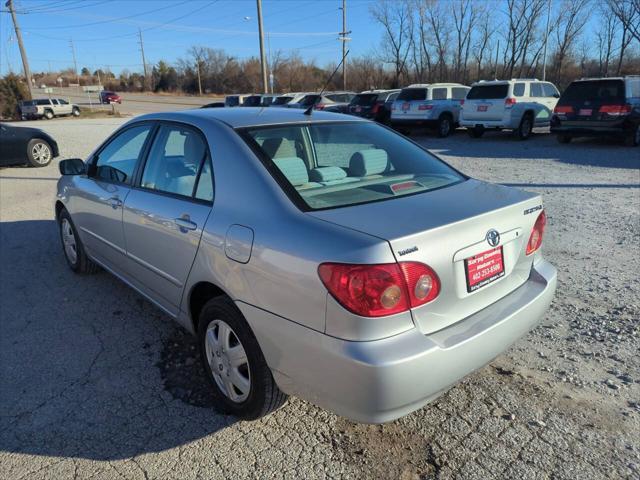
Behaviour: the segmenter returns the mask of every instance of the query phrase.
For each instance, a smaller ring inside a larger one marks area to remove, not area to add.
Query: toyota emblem
[[[487,242],[490,246],[495,247],[500,243],[500,236],[499,232],[494,229],[492,229],[487,232],[486,237]]]

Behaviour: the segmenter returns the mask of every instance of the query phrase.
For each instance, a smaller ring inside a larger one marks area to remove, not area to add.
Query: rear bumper
[[[415,329],[381,340],[362,342],[347,341],[331,337],[238,301],[238,304],[254,331],[276,380],[281,389],[355,421],[367,423],[380,423],[390,421],[412,412],[438,397],[445,390],[465,376],[487,364],[537,324],[546,312],[556,290],[556,268],[542,259],[535,265],[527,282],[504,298],[468,318],[435,333],[425,335]]]
[[[462,118],[460,120],[460,126],[468,128],[472,128],[480,126],[486,129],[513,129],[518,128],[519,122],[515,121],[495,120],[469,120]]]

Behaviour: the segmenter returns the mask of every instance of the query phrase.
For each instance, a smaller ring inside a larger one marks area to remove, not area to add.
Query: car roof
[[[245,107],[238,108],[199,109],[149,114],[136,117],[135,121],[146,120],[169,120],[190,122],[211,121],[223,122],[233,128],[249,127],[308,122],[368,122],[358,117],[348,116],[336,113],[313,111],[311,115],[304,115],[305,109],[279,109],[259,107]]]

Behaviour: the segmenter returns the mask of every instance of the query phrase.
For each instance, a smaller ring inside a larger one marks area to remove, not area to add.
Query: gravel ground
[[[560,270],[557,297],[542,324],[491,364],[472,375],[430,405],[402,419],[380,426],[356,425],[294,398],[275,414],[254,423],[240,422],[212,411],[192,339],[145,300],[106,273],[85,277],[74,276],[65,265],[52,215],[52,200],[58,175],[56,162],[44,169],[10,168],[0,169],[0,327],[0,479],[129,478],[374,478],[427,479],[555,478],[560,479],[640,478],[640,337],[638,326],[640,307],[640,151],[605,141],[584,141],[562,146],[542,131],[525,143],[498,133],[473,141],[460,131],[452,138],[415,137],[467,174],[543,193],[549,222],[543,251]],[[58,139],[64,157],[85,156],[120,123],[121,119],[36,122]]]

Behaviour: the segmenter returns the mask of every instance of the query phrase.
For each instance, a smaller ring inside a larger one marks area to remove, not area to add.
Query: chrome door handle
[[[110,204],[113,209],[116,209],[122,206],[123,202],[117,197],[113,197],[108,199],[109,204]]]
[[[197,224],[187,219],[183,218],[176,218],[174,220],[176,224],[179,228],[181,232],[185,233],[188,231],[196,230],[197,228]]]

